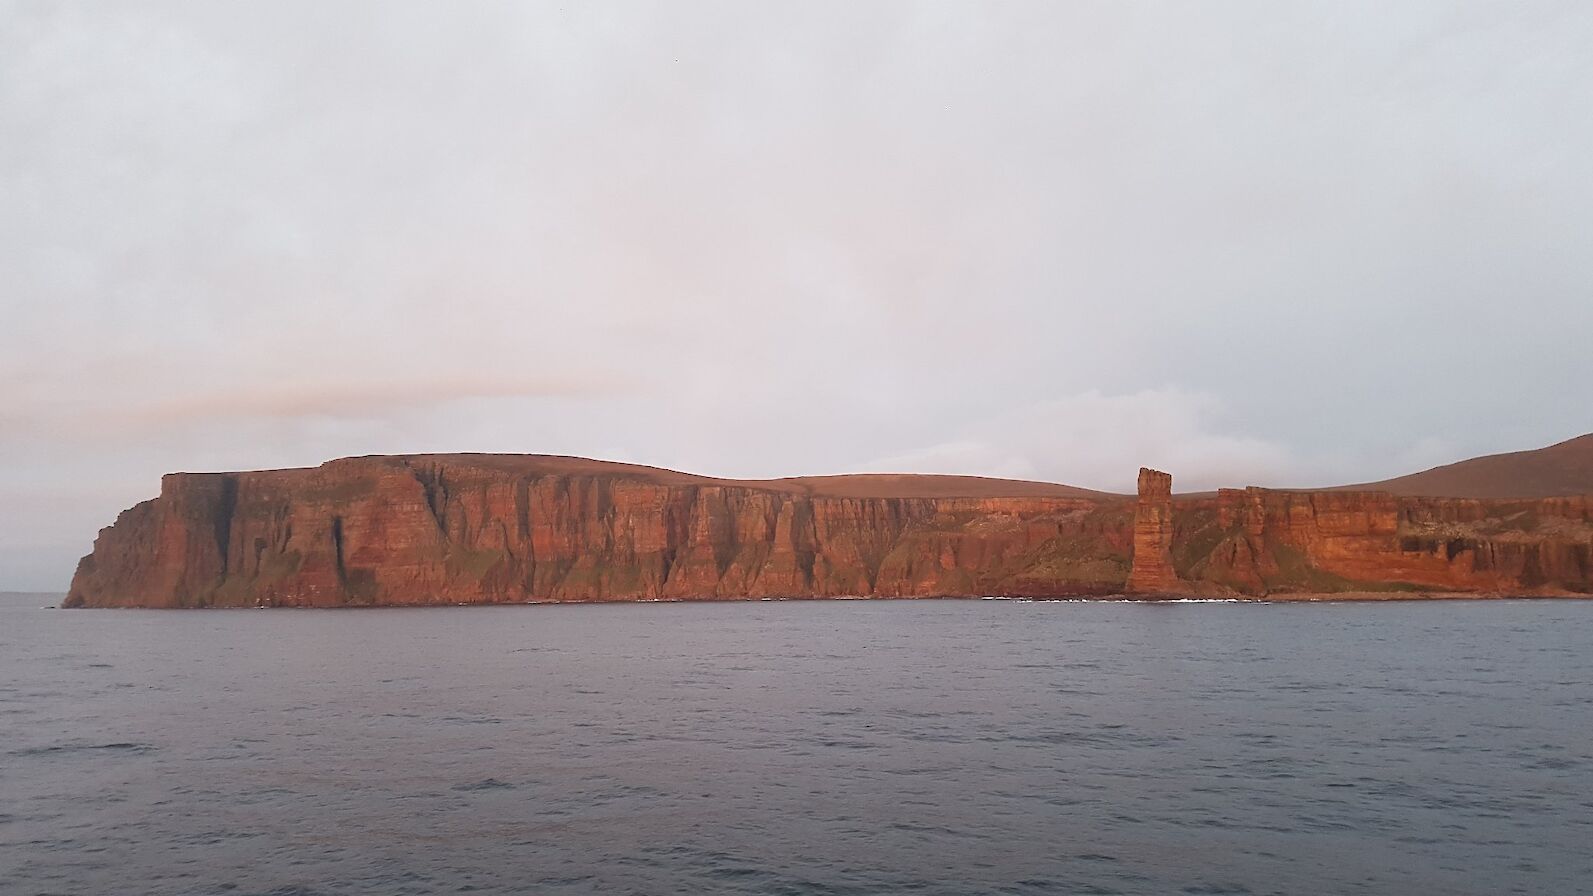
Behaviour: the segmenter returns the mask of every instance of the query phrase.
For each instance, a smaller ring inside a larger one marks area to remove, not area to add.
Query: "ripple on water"
[[[1593,605],[1257,606],[1040,604],[929,601],[407,611],[348,614],[167,614],[117,618],[85,611],[0,620],[0,702],[0,754],[2,891],[160,896],[359,896],[452,893],[964,894],[969,893],[1262,894],[1575,893],[1593,874],[1585,839],[1593,792],[1588,681],[1593,680]]]
[[[14,750],[11,755],[20,757],[43,756],[53,756],[90,751],[98,751],[128,754],[139,754],[153,751],[157,748],[149,744],[129,742],[114,742],[110,743],[82,743],[58,744]]]
[[[467,792],[501,790],[515,790],[517,785],[491,777],[476,781],[454,785],[451,789],[455,791]]]

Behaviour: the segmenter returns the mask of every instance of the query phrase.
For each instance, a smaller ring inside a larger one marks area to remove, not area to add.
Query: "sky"
[[[576,454],[741,478],[883,470],[1014,476],[1129,492],[1141,464],[1173,471],[1178,491],[1250,484],[1308,486],[1381,479],[1474,455],[1542,446],[1593,430],[1593,7],[1583,2],[757,3],[0,2],[0,588],[64,590],[76,561],[119,510],[156,494],[162,472],[306,466],[353,454],[474,451]]]

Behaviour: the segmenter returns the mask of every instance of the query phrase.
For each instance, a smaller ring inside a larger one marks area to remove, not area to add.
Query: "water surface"
[[[33,600],[0,607],[0,891],[9,894],[402,894],[469,893],[1068,894],[1578,893],[1593,879],[1593,603],[1520,601],[1318,605],[1057,603],[975,601],[665,604],[319,611],[45,611]]]

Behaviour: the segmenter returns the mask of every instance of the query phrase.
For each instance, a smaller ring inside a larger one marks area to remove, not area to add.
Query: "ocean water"
[[[1520,601],[1302,605],[1066,603],[991,601],[785,602],[313,611],[51,611],[30,599],[0,607],[0,893],[9,894],[834,894],[1565,894],[1593,892],[1593,602]]]

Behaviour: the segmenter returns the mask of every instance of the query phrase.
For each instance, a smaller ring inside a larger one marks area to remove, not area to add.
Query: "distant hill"
[[[1451,497],[1486,499],[1532,498],[1593,494],[1593,432],[1545,448],[1478,457],[1383,481],[1341,487],[1336,490],[1381,490],[1402,496]]]

